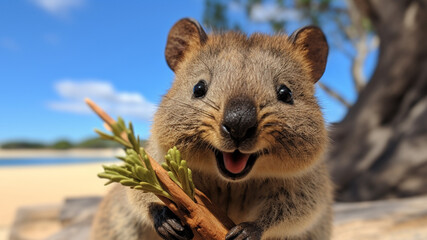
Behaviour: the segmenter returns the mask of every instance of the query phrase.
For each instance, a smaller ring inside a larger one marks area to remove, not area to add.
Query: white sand
[[[61,204],[68,197],[74,197],[104,195],[108,191],[109,187],[104,187],[105,180],[97,178],[97,173],[102,171],[102,164],[111,164],[114,162],[100,162],[98,163],[78,164],[43,166],[26,166],[0,167],[0,240],[4,240],[8,239],[9,232],[17,209],[24,206],[30,206],[52,204]],[[117,155],[123,155],[122,149],[81,149],[59,150],[38,150],[20,149],[8,150],[0,149],[0,158],[6,158],[11,159],[15,158],[46,157],[50,158],[61,157],[95,157],[112,158]]]
[[[13,221],[15,212],[19,207],[43,204],[60,204],[67,197],[92,196],[105,194],[109,187],[104,187],[105,180],[97,178],[97,173],[102,171],[101,163],[93,163],[89,164],[64,165],[54,166],[42,166],[20,167],[0,167],[0,229],[9,227]],[[112,162],[106,163],[111,164]]]

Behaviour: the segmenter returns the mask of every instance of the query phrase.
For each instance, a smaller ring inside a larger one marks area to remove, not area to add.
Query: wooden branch
[[[348,108],[352,105],[339,94],[327,86],[322,83],[318,82],[320,88],[322,89],[329,95],[338,101],[346,107]]]
[[[365,86],[367,81],[365,76],[364,73],[364,64],[366,59],[369,52],[368,44],[367,39],[366,33],[363,33],[357,41],[355,45],[356,51],[356,55],[353,59],[352,64],[352,70],[353,80],[355,84],[357,92],[360,93]]]
[[[169,199],[161,196],[158,196],[161,201],[184,222],[192,228],[196,239],[202,239],[223,240],[228,232],[235,224],[222,212],[200,191],[196,189],[195,194],[196,203],[189,197],[185,193],[169,176],[166,170],[162,168],[160,164],[156,161],[147,153],[147,155],[156,174],[164,189],[173,197],[174,201],[170,201]],[[110,116],[92,101],[89,99],[85,99],[86,102],[91,108],[110,128],[116,122]],[[125,140],[129,142],[126,136]]]
[[[369,53],[369,44],[367,40],[369,34],[363,23],[364,17],[358,9],[357,4],[360,4],[361,1],[356,1],[348,0],[347,2],[349,6],[349,16],[352,24],[352,28],[354,32],[354,36],[352,39],[354,47],[356,51],[356,54],[352,61],[351,71],[352,70],[353,81],[355,85],[357,93],[360,93],[365,86],[367,81],[364,72],[364,64]]]

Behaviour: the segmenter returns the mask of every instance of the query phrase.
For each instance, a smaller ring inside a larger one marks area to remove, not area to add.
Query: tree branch
[[[335,99],[346,107],[348,108],[352,105],[339,94],[333,90],[322,83],[318,82],[319,87],[322,89],[329,95]]]
[[[360,93],[360,92],[365,86],[367,81],[365,76],[364,73],[364,64],[367,56],[369,52],[368,43],[366,38],[366,34],[363,34],[357,41],[355,46],[357,54],[356,55],[353,59],[352,64],[352,72],[353,78],[357,92]]]
[[[364,74],[364,64],[368,55],[371,50],[368,41],[368,33],[365,26],[363,24],[363,15],[358,8],[360,7],[360,4],[366,7],[369,5],[367,1],[361,1],[347,0],[349,8],[349,16],[352,23],[352,27],[353,31],[352,41],[356,51],[356,55],[352,62],[352,70],[353,80],[357,91],[359,94],[365,86],[367,81],[366,77]]]
[[[195,192],[195,202],[170,178],[166,170],[156,161],[146,153],[156,174],[164,189],[171,195],[174,200],[173,202],[167,198],[162,196],[158,196],[161,201],[184,222],[188,224],[192,228],[195,235],[195,239],[204,239],[223,240],[228,232],[235,224],[222,212],[200,191],[196,189]],[[107,125],[111,128],[116,122],[104,111],[92,101],[89,99],[84,100],[100,118],[104,120]],[[124,141],[130,143],[126,135]]]

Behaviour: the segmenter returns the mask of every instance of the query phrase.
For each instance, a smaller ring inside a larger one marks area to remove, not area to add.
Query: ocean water
[[[50,165],[73,164],[92,163],[101,162],[117,161],[116,158],[94,157],[96,158],[74,157],[35,157],[33,158],[0,158],[0,167],[17,166],[27,166],[46,165]]]

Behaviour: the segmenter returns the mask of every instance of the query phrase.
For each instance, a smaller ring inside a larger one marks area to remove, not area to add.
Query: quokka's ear
[[[289,36],[288,40],[293,44],[301,51],[305,58],[309,63],[311,68],[312,78],[313,82],[315,83],[320,79],[324,72],[326,65],[328,53],[328,45],[325,36],[320,28],[312,26],[307,26],[309,27],[304,27],[297,30],[291,35]]]
[[[205,32],[201,26],[196,20],[189,18],[185,18],[178,21],[171,29],[168,35],[167,43],[165,51],[165,55],[167,63],[172,70],[176,71],[178,65],[182,60],[187,51],[191,48],[196,48],[202,46],[207,40],[207,36]]]

